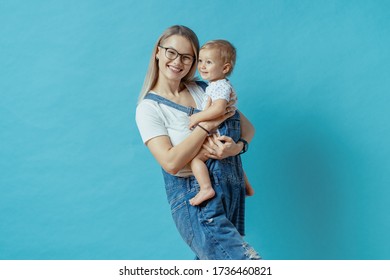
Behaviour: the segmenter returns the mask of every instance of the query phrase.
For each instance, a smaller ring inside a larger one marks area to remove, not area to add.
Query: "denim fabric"
[[[168,201],[171,207],[172,215],[177,228],[183,239],[190,247],[196,255],[198,259],[205,260],[236,260],[259,259],[260,257],[252,247],[243,240],[244,230],[245,188],[240,166],[241,162],[238,156],[219,161],[213,160],[209,160],[210,175],[216,195],[211,199],[198,206],[191,206],[188,201],[198,193],[199,189],[199,184],[193,176],[185,178],[181,177],[176,177],[163,171]]]
[[[191,206],[188,201],[199,192],[199,185],[194,176],[186,177],[177,177],[163,171],[167,197],[175,224],[184,241],[186,242],[196,255],[197,259],[206,260],[243,260],[260,259],[258,253],[248,244],[243,239],[244,234],[245,186],[240,155],[220,160],[208,160],[207,162],[213,187],[216,193],[214,197],[198,206]],[[226,121],[218,128],[220,134],[231,136],[236,142],[240,136],[240,126],[239,113],[237,113]],[[149,94],[145,97],[171,106],[183,111],[197,111],[174,103],[153,94]]]

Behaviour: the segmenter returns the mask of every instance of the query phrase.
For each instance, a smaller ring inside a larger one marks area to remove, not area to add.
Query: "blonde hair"
[[[190,70],[185,77],[184,76],[181,82],[184,83],[189,82],[193,80],[195,76],[199,50],[199,42],[198,38],[194,32],[189,28],[185,26],[179,25],[174,25],[165,30],[159,38],[154,46],[152,54],[150,60],[148,69],[145,77],[143,86],[140,93],[138,101],[139,102],[144,99],[145,95],[154,87],[157,81],[159,72],[158,63],[156,56],[158,46],[171,36],[176,35],[182,36],[189,40],[192,46],[195,56],[195,58]]]
[[[217,40],[212,40],[205,43],[201,48],[201,50],[204,49],[214,49],[219,50],[221,60],[222,60],[224,64],[228,62],[231,66],[229,70],[226,74],[226,76],[229,76],[232,72],[234,68],[236,61],[236,49],[231,43],[226,40],[219,39]]]

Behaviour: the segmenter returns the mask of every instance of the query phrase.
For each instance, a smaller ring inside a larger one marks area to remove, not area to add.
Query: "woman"
[[[183,26],[172,26],[165,31],[158,40],[153,50],[148,70],[137,108],[136,119],[140,133],[145,144],[162,167],[168,199],[176,226],[185,241],[195,253],[198,259],[260,259],[259,255],[243,240],[244,230],[244,213],[245,189],[241,161],[238,155],[252,138],[254,134],[254,128],[245,117],[237,112],[228,103],[227,113],[219,118],[199,123],[191,132],[188,128],[189,116],[201,106],[204,95],[204,86],[193,81],[196,70],[199,47],[198,38],[192,30]],[[199,152],[203,152],[211,159],[208,163],[212,183],[216,193],[214,198],[196,207],[190,205],[189,201],[199,190],[199,186],[192,173],[188,164]],[[212,131],[229,118],[231,130],[245,140],[235,142],[230,136],[209,136]]]

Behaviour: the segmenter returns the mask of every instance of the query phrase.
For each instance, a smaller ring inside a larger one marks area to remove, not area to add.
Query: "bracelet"
[[[204,130],[207,134],[207,136],[210,136],[211,135],[209,131],[205,128],[199,124],[197,124],[197,126]]]
[[[236,142],[240,142],[240,140],[243,144],[243,149],[240,151],[239,155],[244,153],[248,151],[249,146],[248,142],[244,139],[242,138],[238,138],[240,139]]]

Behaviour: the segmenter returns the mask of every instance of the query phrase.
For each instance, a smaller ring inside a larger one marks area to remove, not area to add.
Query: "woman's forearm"
[[[205,139],[208,135],[206,131],[205,131],[199,127],[195,127],[192,132],[190,136],[185,139],[184,141],[177,145],[172,147],[170,150],[169,161],[168,165],[173,175],[178,172],[186,165],[197,155],[203,144]]]
[[[176,146],[172,146],[169,137],[165,136],[153,138],[147,142],[147,145],[150,150],[163,169],[167,172],[171,174],[176,174],[188,163],[195,157],[202,146],[207,134],[202,128],[196,127],[188,137]]]
[[[202,122],[200,124],[203,128],[196,126],[188,137],[176,146],[173,146],[170,140],[169,136],[156,137],[149,140],[146,144],[153,155],[165,171],[171,174],[175,174],[178,172],[195,157],[201,148],[205,140],[208,135],[207,131],[211,131],[217,127],[228,118],[232,116],[234,113],[233,111],[225,114],[225,115],[210,121]]]
[[[214,135],[213,137],[210,137],[208,143],[206,142],[203,146],[208,152],[207,157],[219,160],[227,157],[234,156],[238,155],[243,150],[244,146],[244,141],[239,141],[235,142],[231,137],[222,135],[218,137]],[[241,120],[241,133],[240,137],[247,141],[249,143],[253,139],[255,131],[254,127],[246,117],[239,111]]]
[[[251,122],[241,113],[243,112],[238,112],[240,113],[241,125],[241,138],[245,139],[249,144],[251,142],[253,138],[255,133],[255,129]]]

